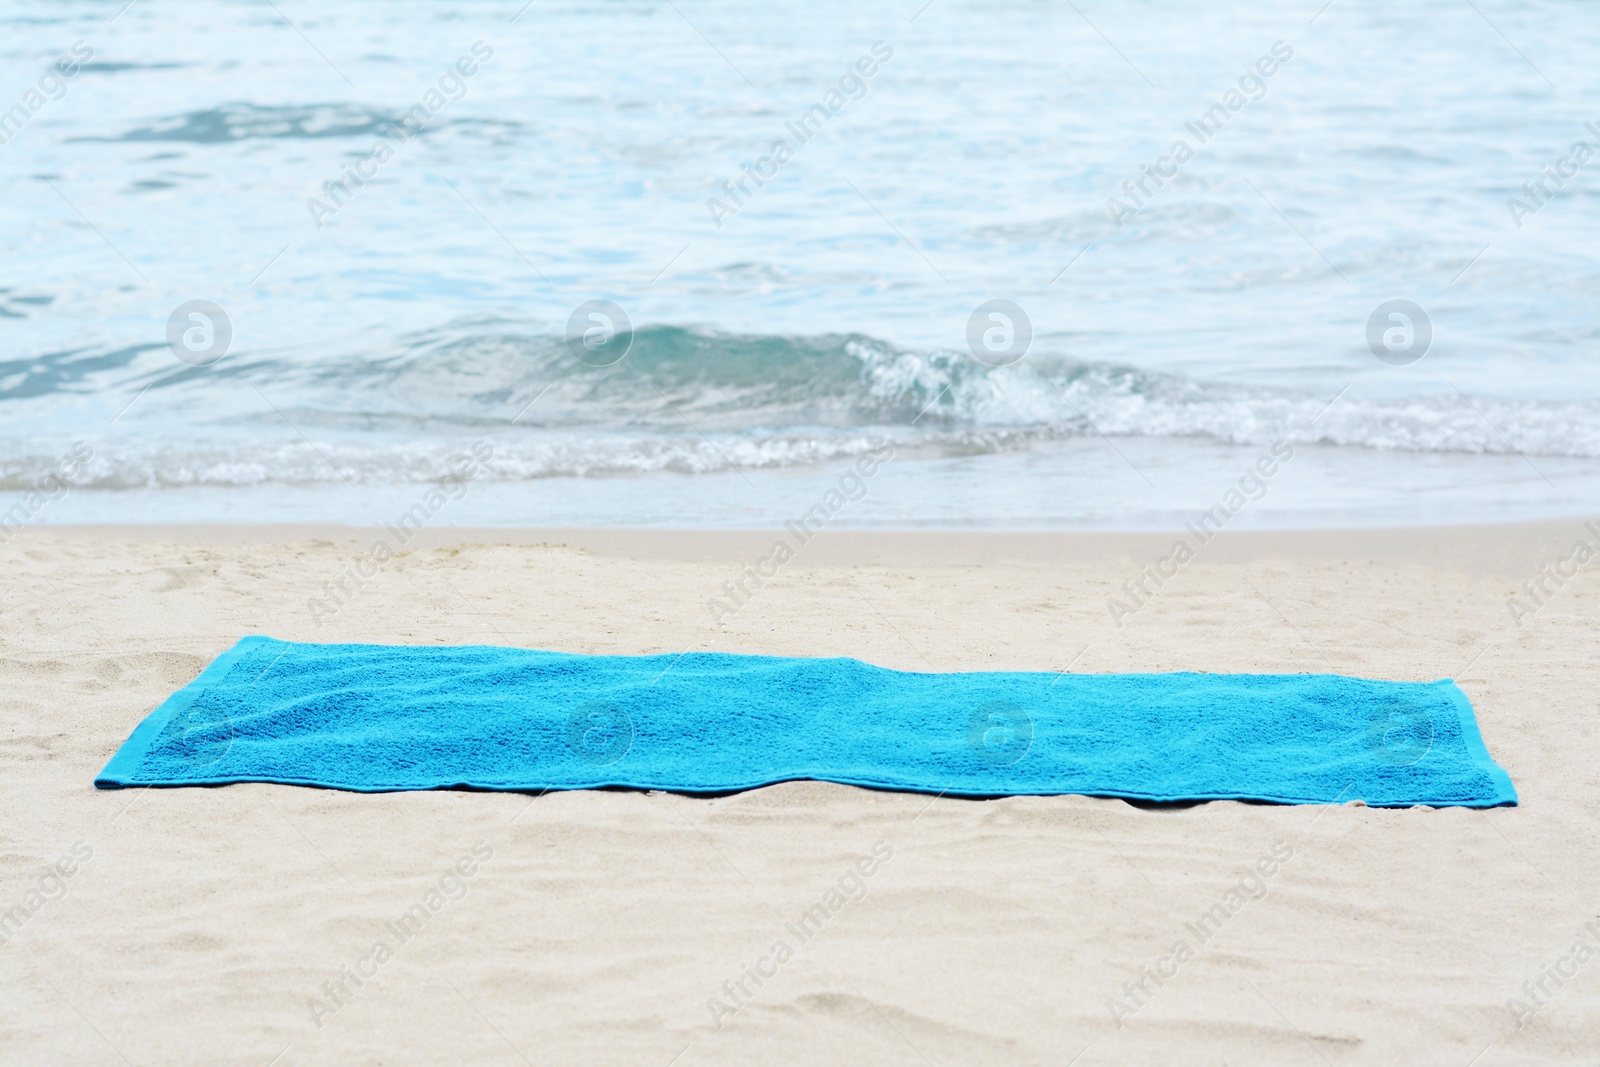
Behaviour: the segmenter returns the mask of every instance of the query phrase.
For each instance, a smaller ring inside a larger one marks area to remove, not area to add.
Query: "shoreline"
[[[1520,562],[1531,565],[1563,554],[1596,518],[1590,514],[1567,518],[1491,523],[1224,530],[1214,535],[1196,557],[1218,563],[1244,563],[1286,555],[1297,558],[1360,558],[1376,562],[1442,561],[1509,572]],[[1154,559],[1186,531],[1114,530],[972,530],[917,528],[895,529],[823,529],[807,540],[797,559],[816,564],[851,565],[892,563],[973,565],[1000,560],[1023,563]],[[780,528],[522,527],[422,526],[406,544],[405,551],[487,545],[566,547],[603,557],[688,562],[754,559],[772,546],[773,539],[792,535]],[[389,527],[307,523],[119,524],[45,524],[17,529],[11,543],[70,539],[209,545],[287,544],[294,543],[365,544],[390,532]]]

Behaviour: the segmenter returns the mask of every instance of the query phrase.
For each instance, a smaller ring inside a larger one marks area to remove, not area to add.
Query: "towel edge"
[[[1505,806],[1521,806],[1518,793],[1507,771],[1496,762],[1488,750],[1469,699],[1453,679],[1447,678],[1436,684],[1447,688],[1459,719],[1464,743],[1471,758],[1492,780],[1500,798],[1496,803],[1479,805],[1484,807]]]
[[[527,793],[570,792],[611,788],[642,793],[658,791],[691,795],[718,795],[741,792],[789,782],[809,781],[957,799],[998,799],[1021,796],[1083,796],[1157,803],[1208,803],[1218,801],[1259,802],[1286,806],[1333,805],[1343,799],[1339,796],[1315,798],[1233,792],[1164,794],[1084,787],[1051,790],[1013,789],[989,791],[951,788],[939,790],[918,783],[800,773],[733,784],[640,783],[608,780],[555,784],[473,781],[391,784],[349,784],[281,776],[229,776],[178,780],[170,779],[125,783],[129,787],[179,788],[251,783],[317,788],[364,794],[458,790]],[[1490,808],[1507,804],[1502,796],[1470,799],[1421,799],[1396,802],[1361,800],[1363,805],[1374,808]]]
[[[173,716],[229,673],[248,648],[264,643],[285,643],[263,635],[246,635],[206,666],[194,680],[171,694],[142,719],[96,777],[93,784],[96,789],[116,789],[152,785],[161,783],[135,781],[137,770]]]

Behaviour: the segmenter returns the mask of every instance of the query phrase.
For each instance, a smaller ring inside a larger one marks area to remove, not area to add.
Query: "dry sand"
[[[1600,918],[1600,772],[1596,768],[1599,563],[1582,572],[1518,627],[1506,599],[1583,534],[1578,522],[1466,529],[1223,535],[1119,629],[1105,602],[1172,540],[1155,535],[824,534],[716,630],[705,602],[772,541],[762,534],[442,531],[426,535],[319,628],[306,602],[372,539],[361,531],[263,528],[31,530],[0,549],[0,909],[36,905],[0,948],[0,1061],[89,1064],[808,1064],[1594,1064],[1600,1049],[1600,962],[1569,955],[1585,924]],[[1516,782],[1522,806],[1489,811],[1294,807],[1224,802],[1161,808],[1072,796],[971,801],[797,782],[714,799],[614,791],[547,795],[447,792],[372,795],[253,784],[207,789],[94,791],[91,779],[145,714],[243,634],[303,640],[506,644],[594,653],[675,653],[685,649],[852,656],[899,669],[1331,671],[1412,681],[1454,676],[1473,701],[1489,749]],[[1293,854],[1203,945],[1189,928],[1274,847]],[[892,853],[806,944],[788,929],[875,847]],[[476,846],[491,853],[404,945],[388,928]],[[1196,951],[1130,1015],[1114,1021],[1108,1002],[1183,939]],[[708,1002],[769,956],[779,939],[796,951],[718,1028]],[[1521,1029],[1506,1004],[1542,979],[1548,1003]],[[323,987],[356,966],[370,976],[335,1000]],[[395,950],[380,966],[371,951],[381,939]]]

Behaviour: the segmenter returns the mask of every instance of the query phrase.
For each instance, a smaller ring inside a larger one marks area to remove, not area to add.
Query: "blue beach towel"
[[[559,790],[612,786],[717,793],[799,778],[953,795],[1084,794],[1160,801],[1241,799],[1310,804],[1360,800],[1374,806],[1516,804],[1512,781],[1486,752],[1469,702],[1452,681],[1407,684],[1330,675],[915,673],[883,669],[850,658],[814,659],[703,653],[641,657],[581,655],[486,646],[442,647],[301,644],[247,636],[143,720],[95,781],[100,788],[263,781],[371,791],[466,787],[507,790]]]

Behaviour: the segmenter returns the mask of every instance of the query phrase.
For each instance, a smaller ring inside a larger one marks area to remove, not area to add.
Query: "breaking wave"
[[[516,480],[668,471],[689,474],[809,465],[866,453],[890,440],[902,454],[975,455],[1022,449],[1043,440],[1093,435],[1208,439],[1227,444],[1324,444],[1411,452],[1600,456],[1600,413],[1593,404],[1436,396],[1363,400],[1207,382],[1041,352],[1008,369],[989,367],[953,350],[910,351],[861,334],[804,336],[738,335],[674,326],[640,328],[624,361],[601,369],[577,361],[563,340],[504,319],[479,318],[404,337],[387,353],[307,360],[302,353],[233,356],[211,368],[178,367],[162,347],[140,346],[109,351],[71,351],[0,363],[0,404],[31,404],[74,395],[144,393],[120,421],[142,430],[102,447],[74,481],[103,488],[438,480],[450,471],[451,456],[481,437],[496,449],[490,478]],[[53,459],[30,438],[9,441],[0,460],[0,488],[29,488]],[[176,420],[188,428],[180,438],[162,430]]]

